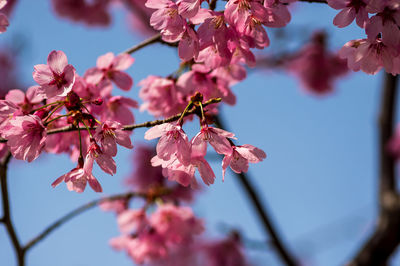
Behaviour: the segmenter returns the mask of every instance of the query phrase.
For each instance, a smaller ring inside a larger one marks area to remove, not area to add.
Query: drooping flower
[[[194,153],[196,157],[205,156],[207,148],[207,142],[214,148],[217,153],[226,155],[232,153],[232,148],[230,143],[227,138],[235,139],[234,134],[230,132],[218,128],[210,127],[206,125],[201,128],[201,131],[191,140],[192,146],[192,153]]]
[[[102,151],[107,154],[113,157],[117,155],[117,143],[120,145],[125,147],[129,149],[133,148],[128,132],[123,130],[123,126],[119,123],[115,121],[106,121],[96,128],[96,131],[94,137],[97,142],[101,143]]]
[[[49,55],[47,61],[47,65],[41,64],[34,66],[33,79],[41,86],[45,93],[47,98],[51,98],[57,96],[66,96],[71,90],[75,80],[75,69],[72,65],[68,64],[67,58],[63,51],[52,51]]]
[[[55,180],[52,184],[53,188],[59,185],[60,183],[64,181],[66,183],[68,190],[77,192],[78,193],[82,193],[85,189],[87,182],[89,182],[90,187],[96,192],[102,192],[102,189],[100,184],[94,176],[83,169],[83,168],[78,167],[73,169],[69,172],[68,173],[61,176]]]
[[[108,154],[103,152],[96,142],[92,141],[91,141],[85,160],[84,166],[83,167],[85,171],[86,171],[88,175],[91,175],[94,161],[95,161],[104,172],[109,174],[112,175],[116,173],[116,164],[112,157]]]
[[[222,162],[223,178],[224,178],[226,170],[228,166],[236,173],[246,172],[248,171],[249,163],[257,163],[261,161],[267,157],[264,151],[249,144],[246,144],[241,146],[232,146],[232,153],[225,156]]]
[[[97,60],[97,66],[86,71],[84,77],[87,82],[93,84],[97,84],[104,79],[108,79],[112,81],[121,89],[126,91],[130,90],[133,84],[133,80],[128,74],[122,71],[129,68],[134,62],[134,58],[128,54],[124,53],[116,56],[110,52],[106,54],[101,56]]]
[[[181,163],[186,164],[190,162],[190,155],[191,151],[189,142],[187,136],[180,126],[172,123],[167,123],[156,126],[147,130],[144,137],[147,141],[156,138],[160,138],[156,148],[158,157],[165,161],[169,160],[176,157]]]
[[[24,116],[17,116],[9,120],[6,127],[1,130],[1,135],[8,140],[7,143],[13,156],[18,159],[25,160],[29,162],[35,160],[39,155],[44,147],[46,139],[46,130],[41,120],[38,116],[34,115],[28,115]]]

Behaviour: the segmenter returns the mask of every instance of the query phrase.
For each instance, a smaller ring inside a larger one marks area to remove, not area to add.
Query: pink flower
[[[148,76],[147,78],[139,82],[140,89],[139,96],[144,102],[140,107],[140,111],[147,110],[151,114],[157,117],[166,117],[171,116],[184,110],[187,101],[182,101],[183,96],[181,92],[177,88],[174,80],[160,77],[156,76]]]
[[[140,264],[160,258],[167,256],[168,250],[163,237],[153,230],[150,230],[141,234],[138,237],[130,239],[125,247],[129,255],[133,258],[136,263]]]
[[[77,192],[78,193],[82,193],[85,189],[87,182],[88,182],[92,189],[96,192],[102,192],[102,190],[101,186],[97,180],[91,173],[87,173],[83,168],[75,168],[66,174],[61,176],[57,179],[51,184],[53,188],[57,186],[62,182],[64,181],[66,183],[68,190]]]
[[[204,0],[178,0],[177,3],[178,7],[178,11],[181,16],[185,18],[191,18],[195,16],[198,12],[200,9],[201,2]]]
[[[13,156],[18,159],[25,160],[30,162],[36,159],[39,155],[44,147],[46,139],[46,130],[41,120],[38,116],[34,115],[27,115],[25,116],[18,116],[8,121],[6,130],[3,129],[1,133],[3,137],[7,139],[7,143]]]
[[[149,8],[153,9],[157,9],[152,15],[150,19],[150,24],[155,30],[160,30],[163,40],[170,42],[175,42],[181,39],[182,35],[185,31],[186,20],[181,16],[180,17],[178,10],[178,6],[173,2],[169,0],[148,0],[145,5]]]
[[[116,164],[112,157],[108,154],[103,152],[99,146],[98,147],[97,143],[92,141],[87,153],[84,165],[83,167],[85,171],[86,171],[88,175],[91,175],[94,161],[98,162],[97,163],[104,172],[109,174],[112,175],[116,173]]]
[[[111,21],[111,17],[108,11],[110,0],[93,0],[89,1],[83,0],[52,0],[52,4],[55,11],[59,16],[75,21],[82,22],[90,26],[105,26],[109,25]]]
[[[359,27],[364,28],[369,19],[367,10],[366,10],[369,0],[328,0],[328,5],[337,10],[342,9],[335,17],[332,23],[340,28],[350,25],[356,18],[356,22]]]
[[[383,66],[387,72],[391,73],[393,70],[393,61],[397,55],[397,51],[390,47],[384,44],[381,39],[377,39],[373,41],[369,39],[360,39],[356,40],[353,40],[346,43],[339,52],[340,57],[347,59],[348,67],[354,71],[357,71],[361,70],[368,74],[376,74]]]
[[[33,107],[41,103],[45,97],[45,96],[39,86],[32,86],[27,89],[26,95],[23,91],[15,89],[14,90],[10,90],[5,97],[5,99],[19,106],[22,112],[26,114],[30,113],[34,108]]]
[[[203,157],[206,155],[207,147],[207,142],[212,146],[217,153],[227,155],[232,153],[232,148],[230,143],[226,138],[236,139],[234,134],[230,132],[218,128],[210,127],[205,125],[197,135],[193,138],[191,142],[192,146],[192,150],[193,156],[198,157]]]
[[[119,213],[117,219],[118,226],[121,232],[124,233],[137,233],[143,231],[148,224],[148,221],[144,209],[132,210],[134,209],[130,209]]]
[[[290,72],[291,72],[299,78],[305,90],[316,95],[323,95],[332,92],[334,88],[334,82],[340,77],[347,73],[348,71],[345,60],[339,58],[338,54],[330,52],[326,47],[325,42],[325,33],[318,32],[313,35],[311,42],[303,47],[299,52],[286,62],[286,66]]]
[[[9,25],[9,23],[8,19],[6,15],[2,13],[0,13],[0,33],[4,33]],[[7,0],[0,0],[0,9],[1,9],[7,4]]]
[[[18,111],[19,109],[20,108],[11,101],[5,100],[0,100],[0,124],[13,117],[14,113]]]
[[[33,78],[42,88],[47,98],[51,98],[57,96],[66,96],[71,90],[75,80],[75,70],[73,66],[68,63],[66,55],[61,51],[52,51],[49,55],[47,61],[47,65],[41,64],[34,66]]]
[[[203,249],[207,256],[207,260],[206,265],[209,266],[222,266],[220,265],[229,266],[248,266],[249,264],[247,263],[239,240],[233,237],[232,237],[219,241],[204,244]]]
[[[203,222],[195,217],[191,208],[187,207],[181,207],[170,204],[163,204],[151,215],[150,220],[151,225],[167,242],[175,244],[186,244],[192,241],[194,236],[199,234],[203,232],[204,230]]]
[[[167,123],[155,126],[146,131],[144,138],[148,140],[161,137],[159,141],[156,148],[158,157],[163,160],[166,161],[176,157],[181,163],[185,164],[189,163],[191,150],[187,135],[185,133],[182,129],[180,125],[176,125],[171,123]]]
[[[101,107],[101,120],[104,121],[110,120],[111,121],[115,121],[121,123],[122,125],[133,124],[135,120],[134,116],[130,108],[138,108],[138,104],[135,100],[121,96],[114,96],[106,100],[105,100]]]
[[[108,79],[112,81],[121,89],[126,91],[130,90],[133,84],[133,80],[129,75],[122,71],[127,69],[134,63],[134,59],[128,54],[120,54],[116,56],[110,52],[106,54],[101,56],[97,60],[97,67],[87,70],[84,76],[85,79],[88,83],[97,84],[104,79]]]
[[[223,178],[224,178],[226,170],[228,166],[236,173],[246,172],[248,171],[249,163],[257,163],[261,161],[266,158],[265,152],[249,144],[247,144],[240,146],[232,146],[232,153],[225,156],[222,162]]]
[[[128,132],[124,131],[123,127],[120,123],[113,121],[106,121],[96,128],[96,132],[94,137],[97,142],[101,143],[102,151],[107,154],[114,157],[117,153],[117,143],[120,145],[125,147],[129,149],[133,148]]]
[[[268,27],[283,27],[287,25],[290,21],[291,20],[291,16],[287,6],[290,3],[297,1],[298,0],[265,0],[264,3],[264,7],[265,7],[267,11],[267,15],[265,19],[263,20],[263,24]]]
[[[400,11],[398,2],[394,1],[393,5],[390,4],[390,0],[385,3],[385,1],[381,1],[381,5],[375,16],[371,17],[366,25],[365,30],[369,40],[374,42],[376,38],[380,37],[379,34],[381,35],[382,42],[386,45],[397,49],[400,44],[400,28],[399,30],[400,22]]]
[[[253,17],[258,20],[263,21],[267,14],[266,8],[262,5],[262,1],[258,0],[229,0],[225,7],[226,8],[224,12],[225,17],[229,24],[235,27],[238,32],[243,33],[246,26],[251,21]]]

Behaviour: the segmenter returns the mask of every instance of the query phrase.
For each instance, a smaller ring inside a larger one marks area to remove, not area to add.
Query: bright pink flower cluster
[[[156,126],[148,130],[145,134],[145,139],[151,140],[160,137],[157,146],[157,155],[153,157],[151,161],[153,166],[161,166],[163,169],[163,175],[170,180],[173,180],[184,186],[198,187],[194,174],[197,168],[203,181],[207,185],[214,184],[215,175],[211,167],[205,159],[208,143],[212,146],[217,153],[225,156],[223,163],[223,174],[229,165],[234,171],[238,173],[247,171],[249,162],[254,163],[262,161],[266,156],[263,151],[250,145],[240,146],[236,146],[228,139],[235,139],[234,134],[218,128],[211,127],[202,122],[201,131],[189,142],[188,138],[182,128],[182,123],[177,123],[170,123]]]
[[[194,237],[202,233],[204,230],[203,222],[199,219],[195,217],[192,211],[189,207],[184,207],[176,206],[168,203],[160,205],[151,215],[147,214],[144,209],[135,210],[127,209],[117,214],[118,225],[122,235],[116,238],[111,239],[110,243],[116,250],[125,250],[134,261],[140,264],[149,262],[166,257],[172,252],[182,246],[190,245],[193,241]]]
[[[104,172],[113,175],[116,171],[116,164],[112,157],[117,155],[117,144],[129,148],[133,148],[128,132],[123,130],[122,124],[133,123],[134,119],[129,107],[137,107],[136,101],[120,96],[112,96],[112,82],[127,91],[132,85],[132,79],[122,71],[126,69],[133,63],[133,59],[128,55],[122,55],[115,57],[110,53],[99,58],[97,67],[87,71],[93,75],[87,74],[83,77],[78,76],[73,66],[69,64],[66,55],[61,51],[52,51],[48,57],[47,63],[34,66],[33,79],[40,85],[30,87],[26,93],[19,90],[11,90],[0,103],[0,135],[7,140],[7,146],[15,158],[30,162],[36,159],[43,150],[52,153],[69,153],[73,160],[78,160],[78,165],[68,173],[60,177],[53,183],[53,187],[64,181],[69,189],[78,192],[83,192],[87,183],[97,192],[101,192],[102,188],[92,173],[93,163],[96,162]],[[81,127],[87,128],[72,132],[47,135],[48,130],[64,126]],[[91,129],[97,125],[96,130]]]
[[[244,62],[250,66],[254,66],[255,58],[250,49],[255,48],[262,49],[269,45],[269,39],[263,25],[270,27],[283,27],[290,21],[290,15],[286,6],[290,1],[232,0],[228,1],[223,12],[216,12],[212,10],[201,8],[201,0],[181,0],[177,1],[167,0],[147,0],[146,7],[157,10],[151,16],[150,23],[155,29],[160,31],[164,42],[179,42],[178,49],[179,57],[184,61],[193,60],[198,63],[204,63],[208,70],[240,62]]]
[[[384,67],[386,72],[396,75],[400,73],[400,6],[399,1],[395,0],[328,0],[328,4],[335,9],[341,9],[341,12],[334,18],[334,24],[339,27],[347,27],[355,18],[357,23],[361,28],[365,28],[367,38],[348,41],[340,51],[340,56],[347,59],[349,68],[355,71],[361,70],[369,74],[375,74]],[[368,13],[374,15],[369,18]]]

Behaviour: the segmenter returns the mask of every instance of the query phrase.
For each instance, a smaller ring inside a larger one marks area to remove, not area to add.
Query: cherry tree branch
[[[161,42],[162,41],[161,37],[162,36],[158,33],[138,44],[122,52],[123,53],[131,54],[149,45],[153,44],[157,42]]]
[[[25,262],[25,253],[20,242],[15,230],[15,228],[12,221],[10,207],[8,188],[7,179],[7,172],[8,164],[11,158],[11,154],[9,151],[0,164],[0,179],[2,198],[3,215],[0,221],[3,223],[6,228],[7,233],[9,236],[16,255],[19,266],[24,266]]]
[[[269,214],[266,206],[262,201],[260,196],[255,188],[251,182],[247,174],[242,173],[238,174],[235,173],[235,175],[239,181],[242,187],[245,191],[247,196],[253,205],[262,224],[266,234],[271,238],[271,243],[274,248],[285,265],[292,266],[298,265],[294,257],[289,250],[284,244],[280,237],[278,232],[272,221],[271,215]],[[215,125],[222,129],[226,129],[221,118],[217,115],[215,118]]]
[[[124,199],[128,200],[134,197],[138,197],[147,199],[152,198],[158,197],[170,192],[166,190],[158,194],[154,194],[150,195],[145,193],[131,192],[120,194],[115,195],[104,198],[97,199],[87,203],[75,209],[63,216],[58,219],[47,227],[39,234],[27,243],[23,248],[24,252],[28,251],[30,249],[38,243],[45,238],[56,229],[72,219],[86,211],[91,209],[96,206],[105,201],[111,201],[115,200]]]
[[[380,159],[379,182],[379,213],[377,225],[373,234],[360,249],[349,265],[353,266],[372,265],[378,266],[387,264],[390,257],[400,243],[400,197],[396,190],[395,163],[395,158],[387,153],[387,144],[392,136],[394,131],[396,104],[398,81],[398,76],[393,76],[385,72],[385,77],[383,85],[380,116],[378,121],[379,127],[379,153]]]
[[[137,124],[127,125],[122,128],[125,130],[133,130],[137,128],[142,128],[146,127],[146,128],[171,122],[176,121],[182,116],[182,112],[178,114],[162,120],[155,120]],[[63,127],[54,129],[47,131],[47,135],[64,132],[76,131],[78,128],[71,125]],[[213,98],[201,104],[205,107],[209,105],[221,102],[221,98]],[[184,117],[194,114],[198,111],[198,107],[195,106],[184,114]],[[86,130],[86,128],[82,126],[81,130]],[[0,140],[0,142],[6,142],[6,140]],[[96,129],[95,126],[94,128],[90,128],[92,129]]]

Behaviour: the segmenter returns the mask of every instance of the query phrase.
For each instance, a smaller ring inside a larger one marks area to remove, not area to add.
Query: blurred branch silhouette
[[[380,159],[379,182],[379,214],[376,228],[373,234],[361,248],[349,265],[353,266],[372,265],[387,265],[388,260],[397,247],[400,242],[400,198],[399,194],[396,190],[395,163],[395,158],[387,152],[387,144],[391,137],[394,131],[398,77],[385,72],[382,94],[380,115],[378,120],[379,130],[379,155]]]

